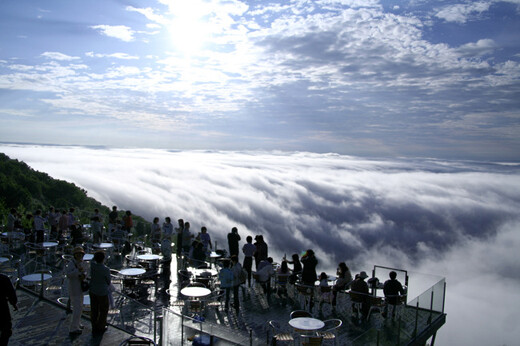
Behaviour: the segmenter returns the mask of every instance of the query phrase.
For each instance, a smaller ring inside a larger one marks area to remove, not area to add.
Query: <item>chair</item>
[[[366,299],[367,304],[369,304],[370,308],[367,316],[367,320],[368,322],[373,311],[379,312],[381,313],[384,306],[384,301],[382,297],[372,296],[367,296]]]
[[[278,342],[294,342],[294,339],[293,334],[281,328],[280,323],[274,320],[270,320],[272,321],[268,321],[269,329],[268,328],[267,339],[267,344],[277,345]],[[269,338],[269,331],[271,331],[271,338]]]
[[[332,293],[332,286],[320,286],[319,289],[320,287],[319,305],[321,310],[321,308],[322,304],[326,302],[332,305],[333,294]]]
[[[402,310],[401,307],[405,305],[406,305],[407,299],[407,295],[405,294],[406,295],[392,296],[386,296],[385,299],[387,306],[391,306],[392,308],[392,318],[399,317],[400,311]]]
[[[147,346],[156,345],[155,342],[148,338],[136,336],[133,336],[126,339],[121,343],[120,342],[119,346],[132,346],[130,345],[137,346]]]
[[[290,313],[290,319],[292,319],[300,317],[312,317],[312,314],[309,312],[305,310],[295,310]]]
[[[323,337],[320,335],[300,335],[302,341],[301,344],[303,346],[318,346],[322,345],[323,341]]]
[[[179,270],[178,273],[178,283],[180,288],[186,287],[190,282],[191,280],[191,274],[189,271],[185,270]]]
[[[223,307],[225,303],[225,290],[221,290],[213,293],[211,297],[209,298],[207,304],[205,304],[209,307],[215,308],[217,310],[221,307]]]
[[[338,328],[342,326],[342,320],[338,319],[330,319],[324,321],[325,326],[318,331],[318,335],[322,335],[323,341],[328,341],[332,340],[335,346],[336,336],[335,332]]]
[[[211,277],[203,276],[196,276],[195,281],[195,283],[201,283],[205,286],[203,287],[210,287],[211,285],[212,279]]]
[[[365,302],[368,295],[350,290],[349,294],[351,301],[352,315],[356,315],[356,317],[360,323],[362,317],[362,311],[363,305]]]
[[[286,297],[287,293],[287,285],[290,274],[282,274],[278,273],[277,275],[276,273],[276,288],[278,292],[279,295],[281,295],[280,292],[282,292]]]
[[[304,309],[307,309],[307,305],[310,308],[311,303],[314,295],[314,291],[315,287],[313,286],[305,285],[301,283],[296,283],[295,286],[300,296],[304,297]]]

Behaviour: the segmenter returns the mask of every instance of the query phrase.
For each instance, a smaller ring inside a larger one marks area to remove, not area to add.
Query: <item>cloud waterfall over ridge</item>
[[[367,160],[331,154],[294,153],[226,152],[139,150],[100,150],[60,147],[9,147],[0,148],[10,156],[21,159],[36,169],[44,171],[55,177],[75,182],[103,203],[130,210],[150,220],[155,216],[187,219],[198,230],[203,223],[215,237],[223,239],[232,226],[237,226],[245,234],[263,234],[272,248],[289,253],[311,248],[331,259],[331,265],[340,260],[353,260],[365,252],[380,250],[405,252],[412,260],[420,259],[425,248],[435,249],[434,253],[440,253],[471,238],[483,239],[494,235],[501,224],[517,217],[520,204],[520,187],[519,166],[488,164],[485,168],[475,163],[449,163],[431,160],[425,161],[399,160],[389,161]]]
[[[518,331],[511,329],[506,318],[519,305],[520,297],[512,288],[520,284],[519,256],[520,236],[517,231],[520,224],[520,164],[510,164],[401,159],[397,160],[372,160],[329,154],[260,152],[229,152],[110,149],[1,145],[0,151],[54,177],[71,181],[86,189],[91,196],[108,205],[118,205],[150,220],[154,217],[183,218],[191,223],[194,231],[205,225],[218,244],[226,247],[225,236],[233,226],[237,226],[241,236],[263,234],[273,255],[278,256],[313,248],[320,262],[318,270],[332,270],[339,261],[346,261],[355,271],[370,270],[373,264],[388,265],[446,276],[450,284],[447,299],[448,326],[453,317],[485,324],[469,311],[485,307],[497,315],[491,325],[505,335],[500,340],[476,333],[461,336],[460,328],[444,327],[440,331],[451,341],[440,344],[450,344],[455,339],[461,344],[505,343],[520,336]],[[474,286],[484,288],[481,280],[501,283],[496,292],[512,297],[513,302],[504,314],[484,298],[484,293],[476,291]]]

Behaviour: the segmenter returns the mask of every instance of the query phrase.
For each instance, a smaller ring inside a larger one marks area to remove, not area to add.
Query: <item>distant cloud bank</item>
[[[338,262],[346,261],[353,271],[370,270],[373,264],[389,265],[447,277],[448,287],[447,305],[448,325],[442,329],[439,338],[466,344],[506,344],[520,337],[517,329],[508,329],[508,316],[520,308],[520,296],[515,288],[520,284],[519,260],[520,236],[518,232],[520,203],[520,164],[508,164],[429,160],[373,160],[330,154],[263,152],[225,152],[146,150],[0,145],[0,151],[56,178],[68,180],[86,189],[90,195],[107,205],[117,205],[151,220],[156,216],[188,219],[195,231],[205,224],[214,239],[222,246],[226,246],[224,240],[231,227],[237,226],[241,236],[263,234],[273,255],[278,256],[313,248],[320,261],[319,270],[333,270]],[[461,327],[455,319],[460,317],[475,323],[487,323],[498,335],[461,332]],[[511,306],[498,308],[493,304],[506,296],[513,299]],[[496,298],[488,298],[489,285],[497,292]],[[486,307],[482,316],[477,312]],[[489,321],[490,313],[495,320]]]

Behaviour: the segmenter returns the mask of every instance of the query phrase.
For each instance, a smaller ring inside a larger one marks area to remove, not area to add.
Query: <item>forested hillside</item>
[[[78,215],[88,223],[88,215],[92,214],[94,209],[98,208],[101,214],[108,215],[110,209],[92,198],[87,196],[87,191],[78,187],[74,184],[65,181],[52,178],[48,174],[36,171],[31,168],[24,162],[12,159],[0,152],[0,221],[5,222],[5,218],[10,208],[16,208],[18,213],[33,212],[37,209],[41,209],[45,213],[51,205],[58,209],[67,209],[71,207],[75,208]],[[143,222],[148,223],[141,218],[134,215],[134,224]]]

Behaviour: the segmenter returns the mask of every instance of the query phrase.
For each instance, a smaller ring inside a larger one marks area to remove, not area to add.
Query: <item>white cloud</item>
[[[74,57],[58,52],[45,52],[40,55],[48,59],[62,61],[68,61],[81,59],[78,57]]]
[[[471,2],[467,4],[461,4],[449,5],[439,9],[435,16],[450,22],[465,23],[469,19],[471,15],[479,14],[488,10],[492,3],[492,1],[487,1],[485,2],[479,1],[477,2]]]
[[[111,25],[96,25],[90,27],[96,30],[106,36],[116,38],[126,42],[134,41],[134,31],[130,27],[123,25],[119,25],[115,26]]]
[[[140,56],[130,55],[126,53],[119,53],[103,54],[91,52],[88,52],[84,54],[89,57],[102,58],[112,58],[124,60],[138,60]]]

